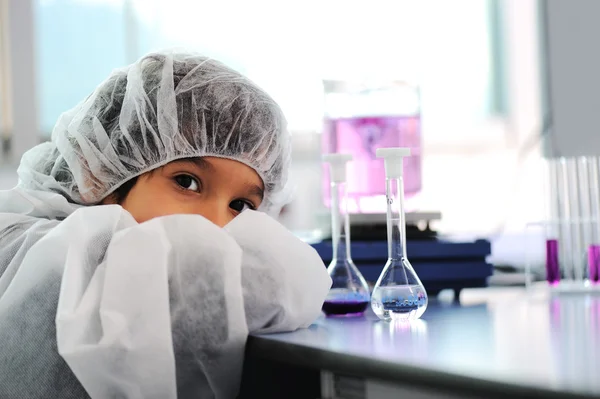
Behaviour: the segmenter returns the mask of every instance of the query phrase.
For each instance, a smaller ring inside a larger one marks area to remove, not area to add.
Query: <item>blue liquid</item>
[[[425,311],[428,303],[427,295],[423,287],[419,285],[399,285],[400,286],[377,287],[373,293],[371,303],[372,308],[374,312],[380,319],[387,320],[397,320],[401,321],[414,320],[420,318]]]
[[[382,303],[384,309],[396,313],[409,313],[419,309],[419,305],[414,302],[409,303],[411,304],[406,304],[401,301],[389,301]]]

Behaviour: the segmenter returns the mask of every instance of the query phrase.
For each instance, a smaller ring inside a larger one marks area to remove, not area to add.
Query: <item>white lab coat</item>
[[[198,215],[176,215],[158,218],[139,224],[119,206],[83,207],[71,204],[58,194],[16,189],[0,192],[0,398],[176,398],[233,398],[238,392],[247,333],[286,331],[308,326],[317,317],[331,283],[321,260],[312,248],[299,240],[274,220],[258,212],[244,212],[223,229]]]

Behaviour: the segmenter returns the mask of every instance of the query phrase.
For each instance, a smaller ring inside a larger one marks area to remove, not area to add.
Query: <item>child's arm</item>
[[[0,300],[0,364],[11,364],[5,377],[12,381],[10,385],[0,383],[0,397],[86,397],[86,392],[93,397],[162,398],[191,395],[222,397],[233,397],[237,391],[247,333],[241,288],[241,249],[228,234],[202,217],[187,215],[159,218],[139,225],[119,206],[102,206],[78,210],[60,223],[38,220],[32,223],[53,223],[52,229],[16,257],[18,269]],[[36,229],[29,226],[17,235],[24,237],[36,235]]]
[[[60,222],[15,215],[5,216],[13,222],[1,243],[2,249],[11,248],[12,258],[0,281],[0,364],[11,364],[4,377],[14,382],[9,386],[0,383],[0,397],[85,397],[85,391],[101,398],[124,392],[133,397],[173,397],[175,390],[181,396],[191,392],[221,397],[234,395],[238,387],[248,326],[259,332],[290,330],[310,324],[318,314],[331,282],[318,255],[279,224],[265,215],[249,212],[239,216],[240,237],[252,236],[253,240],[240,240],[248,252],[242,269],[240,248],[228,233],[199,216],[184,215],[159,218],[139,225],[119,206],[81,208]]]
[[[5,269],[0,278],[0,360],[0,365],[5,364],[0,382],[0,397],[15,397],[42,398],[46,397],[79,398],[87,397],[86,391],[57,351],[55,319],[66,258],[73,252],[78,250],[87,253],[89,259],[102,256],[111,236],[110,230],[116,219],[106,212],[100,220],[88,220],[83,229],[70,231],[66,234],[55,234],[61,226],[75,226],[65,221],[50,220],[27,215],[3,213],[0,217],[1,234],[0,243],[1,263]],[[72,239],[78,236],[91,238],[88,247],[76,247],[82,242]],[[27,214],[27,201],[16,203],[23,206],[20,210]],[[86,272],[93,273],[92,262],[88,262]],[[95,230],[99,236],[92,236]],[[37,204],[30,209],[39,208]]]
[[[202,217],[194,215],[175,215],[160,218],[116,232],[101,263],[92,275],[82,275],[81,265],[87,264],[86,251],[74,251],[67,259],[57,314],[58,350],[92,397],[167,398],[197,396],[234,397],[237,392],[247,334],[241,289],[241,250],[232,238],[220,228]],[[74,230],[82,231],[85,221],[83,217]]]
[[[322,305],[332,283],[321,258],[313,248],[296,237],[286,228],[265,214],[259,212],[245,211],[228,224],[225,228],[235,239],[243,250],[242,271],[242,282],[247,322],[251,333],[265,333],[289,331],[308,326],[320,315]]]

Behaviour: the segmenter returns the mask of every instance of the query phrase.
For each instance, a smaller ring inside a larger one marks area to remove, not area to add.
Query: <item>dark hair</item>
[[[121,205],[127,197],[132,188],[137,184],[138,177],[136,176],[123,184],[115,190],[111,196],[117,204]]]

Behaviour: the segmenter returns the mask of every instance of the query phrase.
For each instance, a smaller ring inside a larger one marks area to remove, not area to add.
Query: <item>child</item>
[[[239,383],[247,333],[286,331],[308,326],[317,317],[331,282],[317,253],[264,213],[276,214],[289,196],[286,183],[290,160],[290,141],[281,110],[267,94],[240,74],[211,59],[191,54],[161,52],[148,55],[132,65],[115,71],[88,98],[60,117],[49,141],[25,153],[18,171],[19,185],[0,194],[0,397],[120,398],[235,397]]]

